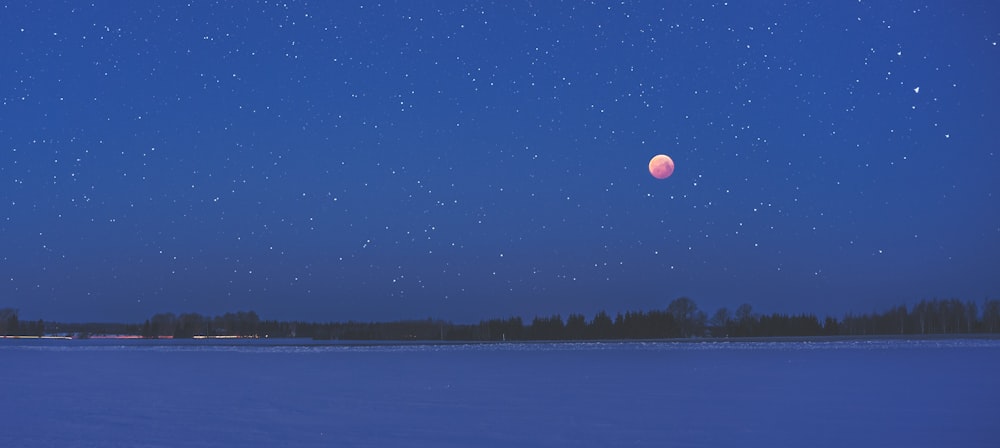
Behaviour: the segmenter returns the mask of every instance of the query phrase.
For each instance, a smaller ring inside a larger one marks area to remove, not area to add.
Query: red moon
[[[649,171],[652,176],[658,179],[665,179],[673,174],[674,168],[674,162],[669,156],[661,154],[653,157],[649,163]]]

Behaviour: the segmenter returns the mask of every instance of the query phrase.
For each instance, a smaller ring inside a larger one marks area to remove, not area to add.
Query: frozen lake
[[[70,447],[425,446],[441,447],[542,446],[817,446],[998,447],[1000,436],[1000,339],[890,340],[811,342],[679,342],[470,344],[319,344],[308,341],[241,341],[0,340],[0,446]]]

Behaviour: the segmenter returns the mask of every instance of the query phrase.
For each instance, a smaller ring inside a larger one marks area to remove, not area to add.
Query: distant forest
[[[231,337],[308,338],[323,340],[440,340],[463,341],[574,340],[608,340],[710,337],[746,337],[965,334],[974,333],[1000,333],[1000,300],[985,300],[981,306],[974,301],[946,300],[923,300],[911,308],[901,305],[880,313],[862,314],[849,313],[841,319],[827,317],[821,320],[814,314],[757,314],[748,303],[741,305],[733,312],[723,306],[708,317],[690,298],[682,297],[673,301],[663,310],[618,313],[614,317],[602,310],[589,320],[583,314],[570,314],[564,319],[559,315],[533,318],[529,324],[520,317],[485,320],[477,324],[457,324],[435,319],[388,322],[339,322],[321,323],[263,320],[253,311],[230,313],[213,317],[192,313],[179,314],[167,313],[156,314],[142,324],[88,323],[66,323],[19,320],[18,311],[11,308],[0,309],[0,336],[28,336],[61,335],[84,338],[92,336],[121,335],[155,338]]]

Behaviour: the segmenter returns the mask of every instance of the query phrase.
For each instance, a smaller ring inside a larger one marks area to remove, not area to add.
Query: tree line
[[[970,334],[979,333],[1000,333],[1000,300],[985,300],[981,308],[976,302],[953,299],[943,300],[923,300],[911,308],[901,305],[882,312],[864,314],[848,313],[841,321],[833,317],[818,318],[815,314],[756,313],[750,304],[741,304],[734,312],[725,307],[717,309],[710,318],[690,299],[682,297],[671,302],[665,310],[619,313],[613,318],[602,310],[588,322],[583,315],[571,314],[564,321],[560,316],[536,317],[528,326],[518,317],[483,321],[477,326],[456,327],[449,335],[460,340],[572,340],[649,339],[704,337],[781,337],[883,335]]]
[[[0,311],[0,336],[33,336],[40,337],[45,333],[44,322],[40,320],[36,321],[20,321],[17,309],[3,307]]]
[[[813,314],[756,313],[750,304],[741,304],[734,312],[725,307],[717,309],[710,317],[689,298],[681,297],[670,302],[664,310],[618,312],[614,317],[602,310],[589,320],[583,314],[570,314],[565,319],[561,316],[535,317],[528,323],[519,317],[484,320],[477,324],[459,324],[433,319],[389,322],[331,322],[327,323],[263,320],[253,311],[241,311],[212,317],[193,313],[159,313],[140,324],[69,324],[38,321],[20,322],[17,310],[9,308],[0,309],[0,336],[40,336],[47,333],[74,334],[80,336],[107,334],[140,336],[144,338],[237,337],[309,338],[323,340],[437,340],[470,341],[661,339],[701,337],[744,337],[953,334],[968,333],[1000,333],[1000,300],[985,300],[982,304],[954,299],[940,300],[924,300],[911,307],[900,305],[885,311],[862,314],[849,313],[841,319],[826,317],[822,320]]]

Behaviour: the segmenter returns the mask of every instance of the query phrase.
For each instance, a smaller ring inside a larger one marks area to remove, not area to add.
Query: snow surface
[[[469,344],[325,344],[297,341],[108,341],[0,340],[0,447],[64,447],[431,446],[436,447],[547,446],[776,446],[883,447],[1000,446],[1000,340],[976,339],[805,342],[680,342]]]

